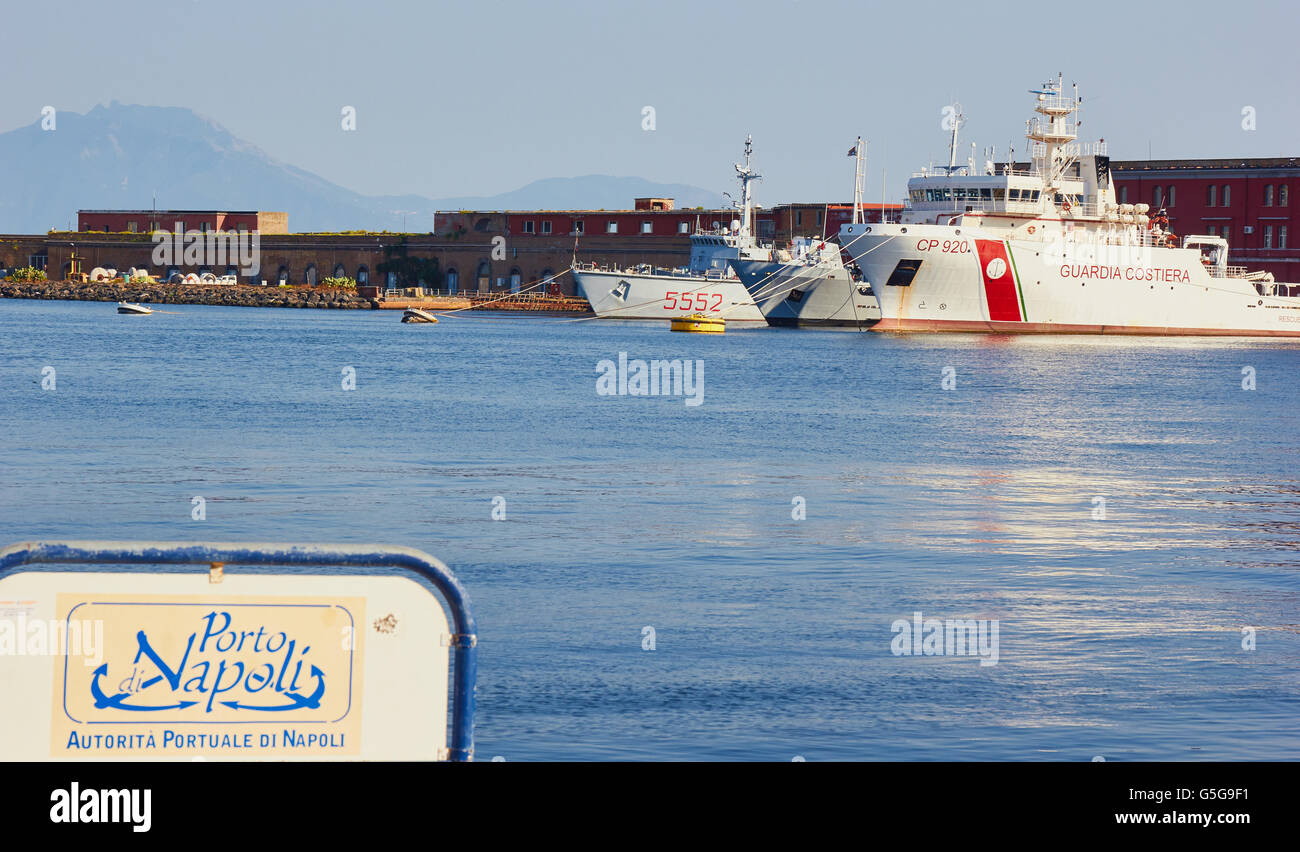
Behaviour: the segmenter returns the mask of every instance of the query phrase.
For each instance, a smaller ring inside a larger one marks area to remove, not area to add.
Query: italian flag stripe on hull
[[[1009,245],[1003,241],[975,239],[990,321],[1017,322],[1025,321],[1023,302],[1018,283],[1018,277],[1011,258]]]

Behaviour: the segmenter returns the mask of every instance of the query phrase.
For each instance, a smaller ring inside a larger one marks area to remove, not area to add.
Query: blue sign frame
[[[125,573],[164,573],[176,566],[203,566],[204,573],[219,565],[243,565],[251,575],[277,573],[272,566],[315,568],[329,567],[352,569],[338,573],[365,575],[415,575],[416,581],[435,588],[452,614],[454,632],[451,641],[453,663],[452,714],[448,751],[449,761],[464,762],[473,761],[473,726],[477,669],[477,628],[466,591],[444,563],[421,551],[409,547],[374,545],[315,545],[311,544],[69,540],[20,542],[0,550],[0,580],[21,570],[56,571],[60,568],[31,566],[108,565],[148,566],[142,571],[117,569]]]

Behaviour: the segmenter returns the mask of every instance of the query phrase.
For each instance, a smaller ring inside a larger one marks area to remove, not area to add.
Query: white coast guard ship
[[[899,224],[855,223],[841,227],[840,242],[875,291],[883,317],[873,330],[1277,336],[1300,336],[1300,286],[1275,283],[1271,274],[1227,266],[1228,242],[1212,236],[1175,237],[1161,211],[1150,211],[1146,204],[1118,204],[1104,143],[1077,143],[1078,86],[1068,96],[1059,77],[1034,91],[1036,116],[1026,123],[1032,158],[1029,169],[1017,171],[1011,161],[999,172],[990,160],[979,174],[971,160],[966,167],[956,167],[956,121],[949,166],[921,172],[909,181],[909,200]]]
[[[587,299],[596,315],[601,318],[642,320],[651,319],[670,320],[675,317],[698,313],[732,322],[765,324],[764,316],[729,265],[729,261],[742,258],[772,260],[771,247],[758,245],[753,236],[751,183],[761,177],[751,166],[752,139],[746,139],[744,165],[735,164],[741,186],[740,218],[727,227],[691,235],[690,267],[675,269],[654,268],[646,263],[629,269],[574,264],[572,272],[579,294]]]

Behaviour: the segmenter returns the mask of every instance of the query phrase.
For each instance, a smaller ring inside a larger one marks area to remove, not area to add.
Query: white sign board
[[[434,760],[446,757],[450,628],[439,598],[413,580],[399,576],[240,573],[232,567],[218,584],[199,573],[28,571],[21,569],[0,581],[0,760]]]

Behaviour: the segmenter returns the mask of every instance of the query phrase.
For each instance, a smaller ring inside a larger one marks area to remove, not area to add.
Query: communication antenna
[[[865,144],[859,135],[855,145],[850,151],[849,156],[855,157],[854,203],[853,218],[853,224],[859,224],[865,221],[863,209],[863,193],[865,158]]]
[[[953,114],[951,118],[950,159],[948,170],[950,176],[956,169],[956,155],[958,135],[960,127],[965,123],[965,118],[960,103],[954,102],[951,106],[953,110]]]

